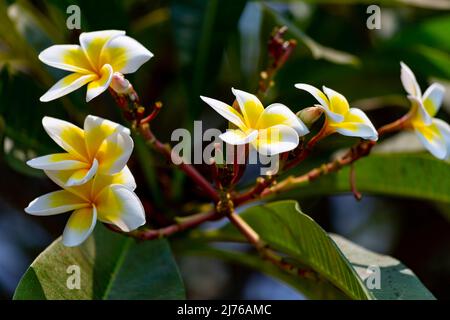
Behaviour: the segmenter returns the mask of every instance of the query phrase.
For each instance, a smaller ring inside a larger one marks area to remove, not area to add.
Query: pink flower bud
[[[110,86],[113,90],[119,94],[125,94],[129,93],[132,88],[131,84],[130,83],[124,76],[124,75],[118,72],[115,72],[112,77],[112,80]]]

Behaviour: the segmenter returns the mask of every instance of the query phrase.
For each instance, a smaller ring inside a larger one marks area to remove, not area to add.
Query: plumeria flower
[[[126,36],[124,31],[112,30],[100,31],[82,33],[79,38],[80,45],[54,45],[46,49],[40,53],[39,58],[44,63],[53,67],[72,72],[72,73],[60,80],[39,99],[44,102],[53,100],[72,92],[88,83],[86,98],[87,102],[104,92],[110,86],[114,72],[124,74],[133,73],[143,64],[151,58],[153,54],[135,40],[130,37]]]
[[[442,104],[444,96],[444,88],[441,84],[434,83],[427,89],[423,95],[414,74],[406,64],[401,63],[401,80],[404,87],[412,104],[412,108],[410,111],[410,124],[415,131],[419,139],[426,149],[437,158],[442,159],[446,159],[450,158],[450,125],[440,119],[434,118]]]
[[[337,132],[345,136],[358,137],[365,139],[376,141],[378,138],[378,134],[373,125],[364,112],[356,108],[350,108],[348,101],[343,95],[327,87],[323,86],[323,92],[316,88],[310,85],[301,83],[295,85],[296,88],[306,91],[315,97],[319,103],[318,107],[322,108],[326,116],[326,124],[328,132]]]
[[[240,110],[235,110],[232,106],[217,100],[201,96],[201,99],[234,125],[237,129],[229,129],[224,133],[220,135],[221,139],[228,144],[239,145],[250,143],[254,146],[257,151],[264,155],[270,156],[289,151],[295,148],[299,143],[299,136],[306,135],[309,131],[307,128],[289,108],[279,103],[273,103],[265,109],[259,99],[254,95],[240,90],[232,89],[233,93],[236,97]]]
[[[96,116],[89,115],[85,119],[84,126],[84,130],[68,122],[50,117],[44,117],[42,121],[44,128],[51,138],[67,152],[47,155],[36,158],[28,161],[27,164],[32,167],[37,169],[65,171],[68,176],[65,186],[73,186],[83,184],[93,178],[95,174],[111,175],[119,173],[125,166],[132,152],[134,144],[130,134],[130,130],[118,124]]]
[[[64,189],[40,196],[31,202],[25,210],[29,214],[37,216],[48,216],[73,211],[64,230],[62,239],[65,246],[76,246],[82,243],[92,232],[98,220],[104,223],[113,224],[127,233],[145,224],[145,211],[137,195],[133,192],[136,187],[135,181],[129,169],[126,167],[117,174],[108,176],[104,175],[98,175],[82,186],[66,187],[66,182],[70,177],[67,171],[45,171],[48,177]]]

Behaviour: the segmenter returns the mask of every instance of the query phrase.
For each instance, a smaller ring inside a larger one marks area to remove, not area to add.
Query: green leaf
[[[354,164],[355,168],[356,183],[357,191],[383,195],[406,197],[450,203],[450,164],[444,161],[439,160],[427,154],[408,154],[404,153],[398,154],[372,154],[368,157],[359,160]],[[306,187],[300,189],[292,190],[282,196],[302,196],[330,194],[350,191],[349,167],[345,167],[338,172],[329,174],[310,183]]]
[[[377,254],[359,246],[340,236],[336,235],[331,235],[333,240],[351,263],[362,279],[366,279],[370,274],[370,270],[374,271],[373,267],[378,267],[380,271],[380,289],[375,288],[370,290],[376,299],[383,300],[434,300],[435,298],[414,274],[414,273],[399,261],[389,256]]]
[[[191,246],[185,250],[189,253],[209,255],[240,263],[275,277],[298,289],[311,298],[342,298],[336,290],[336,286],[348,297],[355,299],[434,299],[433,295],[427,290],[413,272],[397,260],[391,257],[374,253],[354,244],[338,235],[329,235],[316,223],[308,216],[301,212],[298,205],[295,201],[280,201],[273,203],[252,207],[244,211],[241,216],[262,238],[271,247],[287,255],[289,259],[293,259],[293,263],[308,267],[318,273],[319,281],[295,276],[277,271],[266,262],[260,261],[255,261],[256,257],[247,254],[230,252],[223,250]],[[193,233],[197,241],[201,240],[202,236],[214,241],[243,241],[243,238],[232,225],[229,224],[219,230],[209,231],[201,233]],[[380,271],[380,287],[366,285],[366,283],[375,284],[371,282],[372,278],[368,279],[371,269],[376,266]]]
[[[246,209],[240,216],[254,229],[269,246],[295,259],[302,264],[310,268],[344,292],[349,297],[353,299],[369,299],[373,297],[347,259],[323,229],[308,216],[301,212],[296,201],[280,201],[272,203],[256,206]],[[232,240],[236,241],[243,240],[242,236],[232,225],[228,224],[223,228],[213,232],[211,236],[226,240]]]
[[[60,239],[57,240],[39,255],[26,272],[19,284],[13,298],[19,300],[28,299],[47,299],[52,300],[71,299],[181,299],[185,297],[184,287],[167,241],[163,239],[138,243],[133,239],[118,234],[106,229],[103,225],[98,225],[95,230],[94,235],[79,247],[72,248],[64,247]],[[68,289],[67,283],[68,279],[73,273],[68,272],[67,268],[74,265],[79,266],[81,279],[80,284],[80,289]]]

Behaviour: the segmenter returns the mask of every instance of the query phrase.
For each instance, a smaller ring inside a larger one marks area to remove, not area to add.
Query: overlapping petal
[[[133,73],[138,69],[154,55],[138,42],[130,37],[126,36],[120,36],[112,39],[111,41],[107,42],[102,51],[101,56],[101,63],[105,64],[110,63],[115,72],[119,72],[123,74]]]
[[[430,125],[418,125],[414,127],[415,131],[421,142],[430,153],[434,156],[439,159],[447,159],[450,155],[450,126],[445,122],[439,119],[433,119],[432,124]]]
[[[440,108],[442,104],[444,97],[445,90],[443,86],[439,84],[435,83],[434,83],[426,90],[422,98],[423,100],[423,104],[428,114],[432,117],[436,115]]]
[[[202,96],[199,97],[203,100],[203,101],[209,105],[218,113],[233,124],[235,125],[243,131],[247,131],[247,127],[245,124],[244,119],[238,111],[237,111],[232,107],[218,100]]]
[[[262,113],[257,121],[256,128],[265,129],[275,125],[282,124],[292,127],[300,136],[306,135],[309,131],[305,124],[286,106],[279,103],[275,103],[268,106]]]
[[[106,44],[111,40],[116,37],[125,35],[125,31],[117,30],[105,30],[103,31],[98,31],[81,33],[79,37],[80,44],[93,68],[99,70],[97,69],[103,65],[99,64],[102,62],[100,58],[103,49]]]
[[[70,247],[77,246],[84,242],[92,232],[96,224],[97,218],[96,206],[91,206],[93,207],[79,209],[75,210],[71,215],[65,227],[62,238],[63,245]]]
[[[124,168],[130,157],[133,149],[134,145],[132,138],[127,134],[122,132],[116,132],[105,139],[100,146],[95,156],[99,163],[99,173],[104,174],[110,175],[115,174],[119,172]]]
[[[61,147],[77,159],[87,162],[87,154],[86,147],[84,142],[85,140],[84,131],[80,128],[66,121],[46,116],[43,118],[42,123],[44,128],[50,137]]]
[[[37,198],[31,202],[25,210],[29,214],[39,216],[44,216],[53,215],[70,211],[90,206],[83,199],[72,193],[66,190],[61,190],[59,191],[51,192]]]
[[[298,146],[299,142],[299,136],[297,132],[293,128],[286,125],[276,125],[269,128],[260,130],[257,139],[253,143],[253,145],[258,152],[262,154],[267,156],[271,156],[292,150]]]
[[[248,133],[246,133],[239,129],[228,129],[227,131],[219,136],[223,141],[229,144],[236,145],[240,145],[249,143],[253,141],[258,136],[258,132],[257,130],[253,130]]]
[[[145,211],[137,195],[122,185],[111,185],[104,189],[96,198],[98,219],[103,222],[113,224],[120,228],[123,231],[128,232],[142,226],[145,222]]]
[[[46,156],[43,156],[29,160],[27,163],[29,166],[37,169],[48,170],[69,170],[84,169],[90,167],[87,163],[77,160],[75,157],[68,153],[59,153],[55,154],[51,154]]]
[[[107,90],[112,80],[113,73],[114,73],[113,69],[110,64],[106,64],[100,69],[98,78],[90,82],[89,82],[86,95],[86,102],[88,102],[102,93]]]
[[[255,128],[258,120],[261,115],[264,111],[264,107],[260,101],[255,95],[236,89],[232,88],[232,91],[235,96],[240,108],[242,114],[244,119],[244,122],[248,128]]]
[[[343,121],[338,123],[330,123],[331,128],[332,127],[339,133],[346,136],[359,137],[361,138],[375,141],[378,140],[378,133],[373,125],[364,112],[359,109],[355,108],[350,108],[348,112],[347,112]]]
[[[87,74],[81,73],[73,73],[63,78],[54,84],[44,95],[40,97],[40,101],[45,102],[51,101],[70,93],[78,89],[93,80],[97,78],[97,75],[92,73]]]
[[[85,74],[90,73],[93,71],[92,67],[83,50],[81,46],[77,45],[53,45],[40,53],[38,57],[42,62],[50,66],[60,69],[73,72]]]

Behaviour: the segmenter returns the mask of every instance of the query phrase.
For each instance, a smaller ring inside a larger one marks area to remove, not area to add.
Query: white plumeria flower
[[[326,116],[326,124],[329,130],[334,131],[346,136],[356,137],[376,141],[378,138],[378,132],[364,112],[357,108],[350,108],[348,101],[343,95],[327,87],[323,86],[323,92],[313,86],[304,83],[300,83],[295,85],[296,88],[306,91],[315,97],[320,104],[317,106],[323,109]]]
[[[27,164],[36,169],[65,171],[69,178],[66,183],[67,186],[81,185],[93,178],[95,174],[111,175],[119,173],[125,166],[131,155],[134,144],[130,134],[130,130],[118,124],[96,116],[89,115],[85,119],[84,126],[84,130],[68,122],[54,118],[48,117],[44,117],[42,121],[44,128],[51,138],[62,148],[67,152],[63,153],[57,153],[39,157],[28,161]]]
[[[25,210],[29,214],[37,216],[48,216],[73,211],[67,223],[63,233],[63,245],[68,246],[77,246],[87,239],[95,227],[97,220],[106,223],[115,225],[123,231],[129,232],[145,224],[145,212],[142,203],[133,191],[136,187],[135,180],[126,166],[122,171],[115,175],[98,175],[84,185],[71,187],[65,187],[67,180],[71,178],[66,171],[45,171],[48,176],[63,189],[40,196],[31,202]]]
[[[123,74],[133,73],[143,64],[151,58],[153,54],[135,40],[125,35],[125,31],[111,30],[82,33],[79,38],[80,45],[54,45],[46,49],[40,53],[39,58],[44,63],[53,67],[72,72],[74,72],[59,81],[44,94],[39,100],[45,102],[53,100],[72,92],[88,83],[86,98],[87,102],[96,97],[108,89],[111,83],[113,75],[116,72]]]
[[[419,139],[426,149],[438,159],[450,159],[450,126],[445,122],[434,117],[437,113],[442,104],[445,90],[442,85],[435,83],[429,86],[423,95],[414,74],[407,65],[401,62],[401,80],[404,88],[408,94],[408,97],[412,103],[412,108],[410,112],[411,118],[410,123],[417,135]]]
[[[201,96],[201,99],[209,105],[221,115],[238,128],[236,129],[229,129],[224,133],[220,135],[221,139],[228,144],[239,145],[251,143],[256,150],[262,154],[270,156],[289,151],[297,147],[299,143],[299,136],[306,135],[309,131],[302,121],[287,107],[283,104],[277,103],[271,104],[265,109],[259,99],[254,95],[240,90],[232,89],[240,108],[240,112],[236,110],[231,106],[227,104],[217,100]]]

